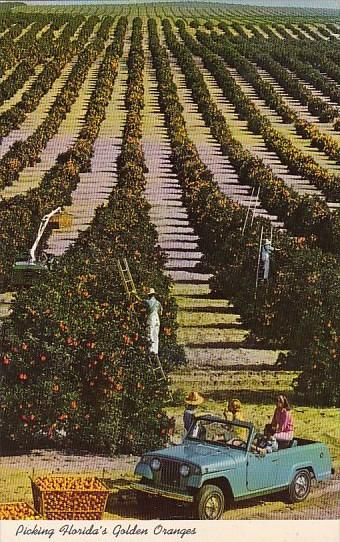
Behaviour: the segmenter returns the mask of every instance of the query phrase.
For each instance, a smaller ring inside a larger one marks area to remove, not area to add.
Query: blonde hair
[[[233,399],[229,401],[228,406],[228,410],[229,410],[233,409],[235,412],[239,412],[241,410],[242,406],[242,405],[239,399]]]

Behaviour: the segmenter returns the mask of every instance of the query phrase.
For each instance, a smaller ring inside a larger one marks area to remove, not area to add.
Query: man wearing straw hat
[[[187,405],[183,415],[183,420],[185,431],[188,432],[191,426],[195,419],[195,414],[197,406],[198,406],[204,402],[204,398],[196,391],[191,391],[188,395],[185,400],[186,405]]]
[[[150,347],[150,352],[158,355],[159,345],[160,318],[162,314],[163,310],[161,303],[157,300],[155,296],[155,291],[153,287],[148,290],[148,299],[144,302],[147,309],[147,322],[149,339],[151,344]]]

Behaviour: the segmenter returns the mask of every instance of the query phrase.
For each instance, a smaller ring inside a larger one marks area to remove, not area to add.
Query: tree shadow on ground
[[[243,341],[220,341],[218,342],[195,343],[186,343],[186,348],[201,350],[206,349],[235,349],[235,350],[239,349],[243,347]]]
[[[113,491],[109,496],[106,508],[106,512],[128,518],[147,519],[187,519],[190,515],[190,507],[182,504],[166,500],[159,497],[150,497],[141,493],[142,501],[137,501],[137,492],[130,487],[130,481],[125,479],[112,479],[104,478],[103,480],[106,486]]]
[[[222,330],[227,329],[242,329],[240,323],[212,323],[210,324],[193,324],[195,325],[189,324],[181,324],[181,328],[193,328],[212,329],[218,329]]]
[[[194,519],[194,514],[193,505],[178,503],[158,497],[146,497],[138,502],[136,492],[127,485],[114,496],[108,500],[106,512],[126,518],[131,518],[151,520],[183,520]],[[254,498],[246,501],[228,503],[222,519],[232,519],[233,514],[239,516],[240,511],[247,511],[266,504],[278,502],[284,503],[285,497],[283,493]]]
[[[267,405],[269,404],[273,405],[273,413],[275,406],[276,398],[279,393],[277,389],[252,390],[248,389],[236,389],[233,392],[233,385],[231,381],[230,387],[227,388],[229,389],[219,390],[204,391],[204,397],[211,400],[220,402],[225,401],[232,396],[238,398],[242,402],[247,404],[252,403],[263,405]],[[292,395],[289,390],[282,390],[289,394],[290,399]]]
[[[200,294],[182,293],[177,293],[173,295],[175,296],[173,297],[180,298],[201,299],[211,300],[214,299],[210,297],[209,294]],[[191,251],[194,252],[196,251]]]
[[[203,307],[198,307],[192,306],[180,307],[180,311],[182,312],[199,313],[205,313],[226,314],[237,314],[234,307],[229,306],[223,307],[219,306],[215,306],[211,305],[213,306]]]

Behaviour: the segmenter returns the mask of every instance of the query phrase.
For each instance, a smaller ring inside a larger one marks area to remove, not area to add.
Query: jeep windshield
[[[186,439],[229,447],[246,450],[248,441],[250,437],[250,429],[248,425],[241,422],[231,422],[222,420],[218,421],[199,418],[195,422],[191,427],[186,437]]]

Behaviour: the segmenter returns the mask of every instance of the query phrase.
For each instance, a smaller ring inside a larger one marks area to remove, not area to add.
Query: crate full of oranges
[[[7,503],[0,503],[0,520],[33,520],[42,519],[41,517],[32,506],[25,502],[11,502]]]
[[[102,519],[105,509],[109,493],[108,489],[98,478],[94,477],[56,476],[42,476],[31,480],[34,504],[36,508],[45,519],[58,520],[74,519],[85,520],[91,520]]]

